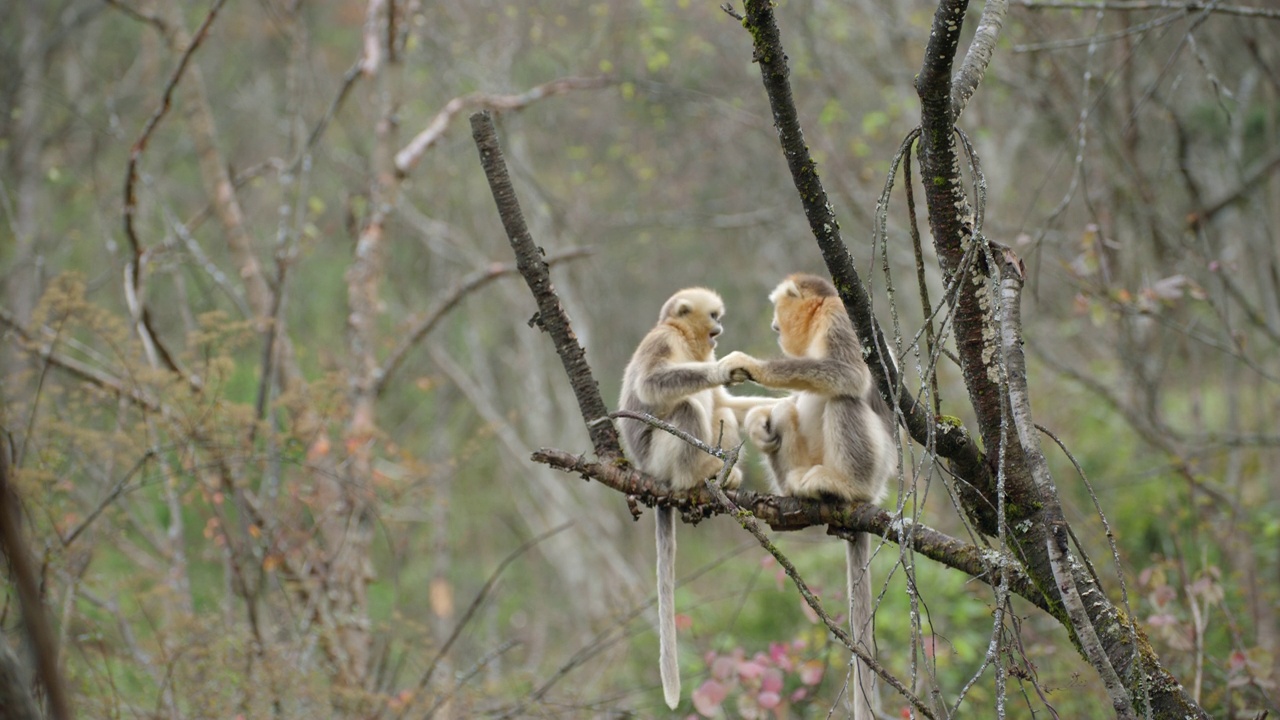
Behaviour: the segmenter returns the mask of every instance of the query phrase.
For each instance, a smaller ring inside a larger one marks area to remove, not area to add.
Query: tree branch
[[[469,108],[480,108],[493,111],[512,112],[518,111],[539,100],[576,90],[595,89],[611,85],[614,81],[606,76],[580,78],[561,78],[534,87],[521,94],[503,95],[477,92],[451,99],[423,130],[395,155],[396,172],[403,177],[411,173],[427,150],[440,140],[457,114]]]
[[[488,267],[473,272],[447,291],[434,307],[418,321],[375,373],[374,393],[381,395],[385,390],[391,377],[399,367],[409,352],[423,340],[453,308],[472,292],[501,277],[519,272],[519,268],[514,264],[491,263]],[[546,257],[548,266],[589,255],[592,251],[588,248],[572,248]]]
[[[129,152],[124,189],[123,230],[133,252],[133,258],[128,268],[126,294],[137,302],[132,308],[136,326],[145,346],[155,351],[168,369],[186,377],[154,331],[142,288],[142,268],[145,261],[145,254],[134,225],[134,218],[137,208],[136,184],[138,176],[138,165],[152,135],[172,106],[172,98],[195,52],[206,38],[210,27],[226,0],[216,0],[182,54],[163,91],[160,105],[149,118]]]
[[[725,452],[723,468],[718,478],[705,480],[704,485],[724,510],[736,519],[742,528],[747,531],[775,558],[796,587],[805,601],[837,639],[869,668],[893,688],[925,717],[933,720],[934,716],[928,707],[875,659],[861,643],[855,643],[849,632],[829,615],[790,561],[761,530],[752,513],[741,509],[728,496],[722,486],[729,472],[737,462],[741,444]]]
[[[1031,10],[1101,10],[1127,12],[1136,12],[1162,10],[1180,10],[1189,12],[1204,11],[1221,14],[1270,19],[1280,19],[1280,10],[1260,7],[1225,5],[1214,2],[1175,2],[1168,0],[1014,0],[1016,5]]]
[[[59,666],[58,643],[45,610],[35,567],[20,528],[19,498],[12,484],[10,461],[10,445],[5,436],[0,436],[0,549],[8,560],[22,611],[22,617],[29,643],[36,660],[36,673],[44,688],[48,700],[50,717],[54,720],[70,720],[72,713]]]
[[[832,535],[845,539],[856,533],[871,533],[896,543],[906,543],[917,553],[990,584],[999,581],[1001,567],[1007,568],[1010,580],[1010,590],[1048,613],[1052,607],[1044,595],[1030,580],[1015,558],[1001,552],[964,542],[921,524],[895,518],[882,508],[866,503],[851,504],[818,501],[795,497],[760,494],[740,489],[731,494],[736,506],[777,531],[792,531],[825,524]],[[595,480],[648,506],[663,502],[679,508],[689,519],[698,520],[723,511],[707,489],[697,489],[679,493],[668,493],[659,481],[637,470],[608,462],[594,462],[562,450],[543,448],[532,454],[532,460],[589,480]]]
[[[811,229],[842,300],[868,355],[867,360],[880,393],[892,407],[896,407],[911,437],[923,445],[934,447],[939,455],[949,461],[955,474],[971,484],[985,484],[981,479],[989,475],[983,455],[969,433],[958,423],[936,422],[912,396],[902,390],[901,380],[873,311],[872,303],[841,234],[838,222],[804,138],[790,87],[786,55],[771,3],[766,0],[748,0],[744,25],[753,39],[753,58],[759,66],[783,152]]]
[[[601,458],[614,458],[622,455],[617,432],[612,423],[595,423],[609,414],[581,347],[551,282],[543,251],[534,244],[525,222],[509,176],[489,110],[473,114],[470,118],[474,140],[500,216],[517,260],[517,267],[527,282],[538,306],[538,312],[530,322],[537,325],[551,336],[568,377],[597,454]]]
[[[1011,417],[1018,441],[1027,459],[1032,479],[1038,488],[1044,504],[1042,515],[1049,525],[1045,538],[1049,563],[1068,617],[1084,655],[1102,679],[1116,716],[1125,720],[1136,720],[1131,699],[1102,645],[1076,585],[1071,566],[1076,561],[1069,557],[1068,528],[1032,417],[1026,382],[1026,366],[1023,348],[1020,307],[1024,268],[1020,259],[1009,250],[1004,251],[1001,284],[1000,328]],[[1136,657],[1136,646],[1130,641],[1130,665]],[[1096,586],[1089,586],[1086,591],[1102,595]]]
[[[956,122],[980,83],[988,67],[1000,34],[1004,19],[1008,11],[1008,0],[986,0],[981,17],[961,68],[952,82],[951,102],[952,106],[952,123]]]

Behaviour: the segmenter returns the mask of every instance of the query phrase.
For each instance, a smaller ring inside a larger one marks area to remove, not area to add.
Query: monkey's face
[[[779,346],[785,354],[795,357],[804,356],[809,345],[811,333],[810,324],[811,313],[806,306],[812,304],[797,298],[784,298],[775,304],[775,313],[773,326],[778,335]]]
[[[690,324],[704,332],[709,346],[712,350],[716,348],[718,336],[722,333],[723,329],[721,322],[724,312],[723,304],[709,306],[701,309],[695,308],[690,312]]]
[[[702,288],[693,288],[680,291],[670,298],[664,306],[662,312],[662,320],[677,325],[694,346],[694,351],[709,354],[714,351],[718,337],[723,330],[721,322],[725,311],[724,304],[719,295],[712,291]]]
[[[790,277],[770,294],[770,299],[774,305],[773,329],[778,335],[779,345],[785,354],[795,357],[805,356],[812,334],[813,304],[820,299],[807,296]]]

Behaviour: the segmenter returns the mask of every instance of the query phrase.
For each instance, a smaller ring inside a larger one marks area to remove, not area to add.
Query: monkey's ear
[[[674,316],[683,317],[693,310],[692,304],[689,300],[681,299],[677,303],[674,309]]]
[[[795,298],[799,298],[801,295],[799,287],[793,278],[786,278],[769,296],[770,301],[776,304],[780,298],[784,297]]]

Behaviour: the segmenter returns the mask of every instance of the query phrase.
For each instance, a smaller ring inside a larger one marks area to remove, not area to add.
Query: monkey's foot
[[[829,498],[849,502],[866,499],[857,496],[847,479],[823,465],[814,465],[801,475],[793,472],[788,475],[791,493],[796,496],[818,499]]]
[[[752,443],[767,454],[772,454],[777,452],[781,444],[781,435],[775,431],[772,423],[770,407],[756,407],[747,413],[744,423],[748,436]]]

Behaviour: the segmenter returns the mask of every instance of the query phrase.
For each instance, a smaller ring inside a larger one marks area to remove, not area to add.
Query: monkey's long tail
[[[656,508],[656,539],[660,657],[660,670],[665,702],[673,711],[680,702],[681,689],[677,653],[674,601],[676,543],[674,509],[660,506]]]
[[[851,638],[855,645],[872,652],[873,643],[869,641],[872,635],[872,586],[870,578],[870,534],[858,533],[855,538],[846,543],[847,581]],[[849,696],[852,703],[854,720],[873,720],[875,716],[874,707],[876,703],[876,679],[874,673],[861,660],[853,663],[853,675]]]

